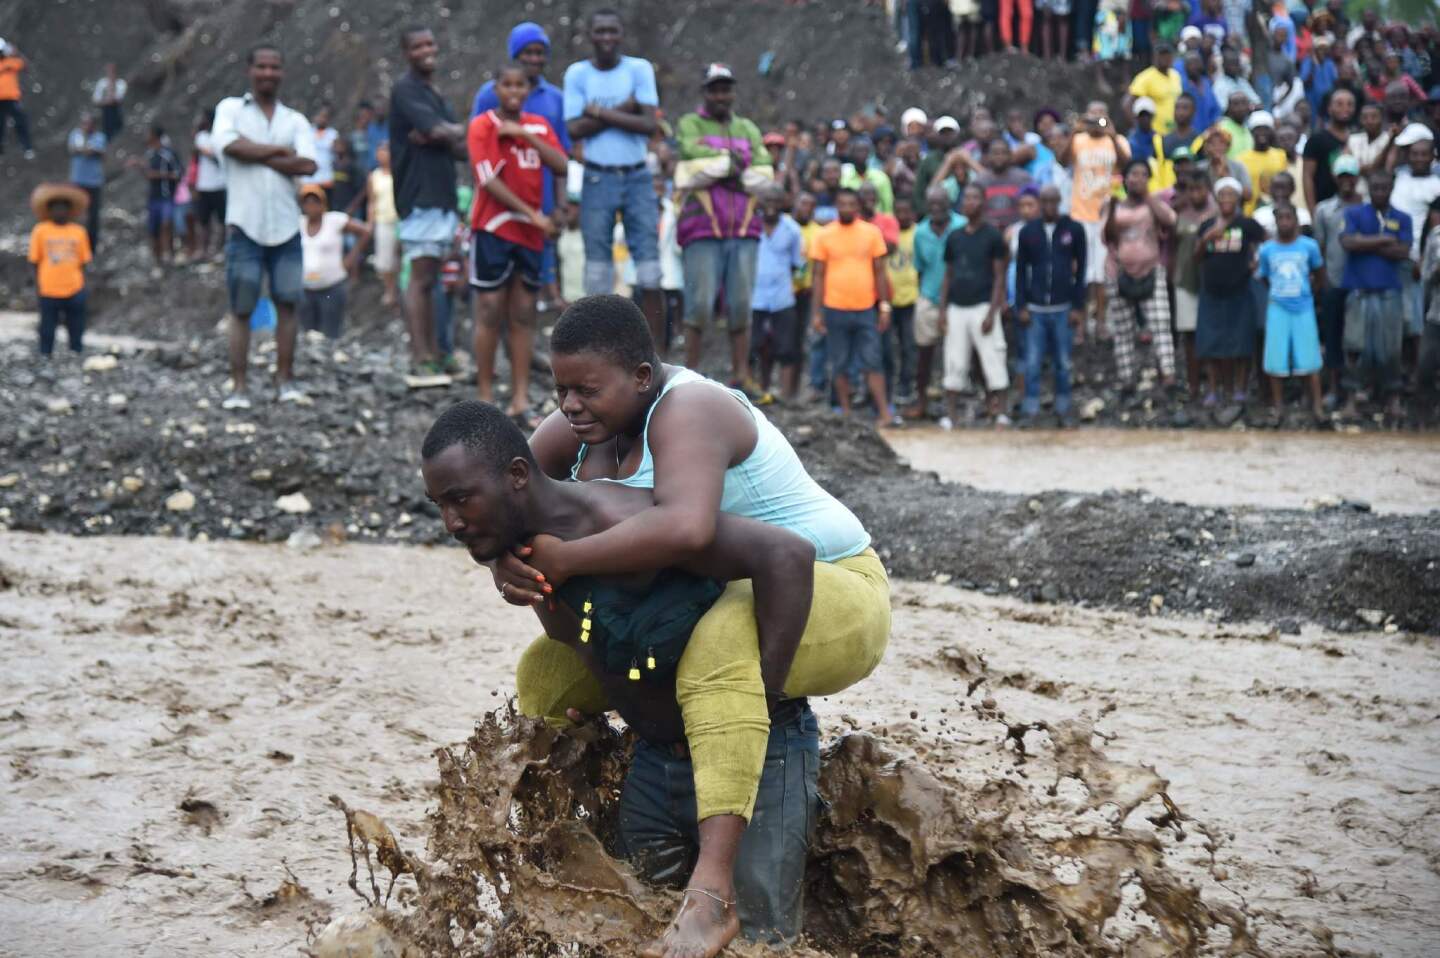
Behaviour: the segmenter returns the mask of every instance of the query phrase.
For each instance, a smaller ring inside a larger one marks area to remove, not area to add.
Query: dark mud
[[[447,540],[418,477],[418,443],[439,409],[470,394],[468,385],[416,392],[405,388],[398,358],[377,330],[337,345],[306,342],[298,367],[313,404],[285,406],[262,398],[243,416],[219,410],[225,378],[220,340],[159,347],[117,357],[112,368],[88,371],[71,356],[38,367],[29,342],[0,342],[0,449],[0,523],[11,528],[85,534],[167,535],[314,544],[315,538],[441,543]],[[1315,511],[1192,507],[1136,493],[1006,495],[949,483],[909,468],[870,430],[809,407],[771,411],[818,480],[861,515],[893,575],[1017,594],[1032,600],[1138,608],[1154,613],[1207,610],[1224,619],[1308,620],[1341,629],[1394,625],[1409,630],[1440,633],[1440,527],[1431,516],[1377,516],[1359,501]],[[549,401],[538,382],[532,399],[538,407]]]
[[[1166,868],[1165,845],[1187,840],[1206,841],[1165,793],[1166,782],[1150,769],[1109,761],[1092,746],[1093,729],[1085,723],[1049,726],[1018,725],[977,788],[947,783],[905,751],[862,732],[843,736],[824,753],[819,787],[828,807],[819,820],[808,866],[804,955],[1172,956],[1216,952],[1260,954],[1242,910],[1208,902]],[[636,942],[657,934],[677,903],[674,893],[648,887],[606,851],[614,846],[616,810],[628,754],[628,739],[601,723],[563,734],[505,709],[486,715],[464,746],[438,750],[440,785],[424,854],[402,851],[383,822],[336,799],[353,846],[360,848],[355,871],[410,875],[415,889],[356,926],[371,940],[379,923],[399,942],[427,954],[613,955],[633,953]],[[337,927],[318,937],[315,954],[334,954],[355,930]],[[389,900],[374,880],[356,889],[373,909]],[[990,703],[973,706],[978,721],[1005,721]],[[768,953],[742,944],[726,953]]]

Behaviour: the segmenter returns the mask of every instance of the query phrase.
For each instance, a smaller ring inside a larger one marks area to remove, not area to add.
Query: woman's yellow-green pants
[[[698,819],[727,814],[751,817],[763,768],[770,723],[761,675],[759,645],[750,580],[734,581],[698,623],[677,668],[676,695],[683,716],[694,774]],[[883,658],[891,627],[889,579],[877,555],[871,549],[835,563],[815,563],[812,609],[785,686],[787,697],[833,695],[869,675]],[[603,689],[571,647],[542,635],[523,653],[516,674],[519,709],[525,714],[563,725],[568,707],[590,715],[608,709]]]

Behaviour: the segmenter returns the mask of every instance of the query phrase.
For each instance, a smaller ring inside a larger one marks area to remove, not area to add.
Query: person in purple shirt
[[[508,40],[508,55],[523,66],[533,88],[521,109],[542,116],[550,123],[566,153],[571,152],[571,141],[564,118],[562,90],[544,78],[544,73],[550,57],[551,45],[547,34],[537,23],[526,21],[511,29]],[[547,239],[542,254],[540,277],[542,285],[541,298],[553,304],[561,299],[558,287],[554,239]],[[481,86],[474,97],[470,119],[497,107],[499,103],[493,79]],[[556,187],[554,174],[545,167],[541,213],[550,214],[555,206]]]

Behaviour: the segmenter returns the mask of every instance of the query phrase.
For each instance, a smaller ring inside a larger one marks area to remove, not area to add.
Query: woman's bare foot
[[[642,958],[714,958],[739,934],[740,925],[734,901],[712,894],[706,890],[693,886],[686,890],[680,906],[671,924],[661,939],[648,943],[640,952]]]

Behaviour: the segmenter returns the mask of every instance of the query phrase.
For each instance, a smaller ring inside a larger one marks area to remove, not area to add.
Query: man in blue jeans
[[[571,64],[564,76],[564,114],[569,137],[578,144],[585,165],[580,208],[580,226],[585,245],[585,292],[589,295],[614,292],[613,231],[617,214],[621,216],[641,295],[641,303],[657,349],[664,355],[665,333],[658,237],[659,209],[646,160],[648,141],[657,128],[658,95],[652,63],[645,59],[621,55],[624,29],[618,12],[607,8],[592,12],[588,22],[593,51],[591,58]]]
[[[831,376],[843,416],[849,416],[851,403],[849,372],[856,368],[864,375],[876,412],[878,429],[890,426],[883,373],[881,335],[890,327],[891,307],[886,259],[888,250],[879,228],[859,217],[861,203],[857,191],[842,187],[836,194],[837,219],[825,227],[816,238],[809,253],[815,271],[811,326],[826,337]]]
[[[444,369],[437,339],[433,308],[433,291],[443,259],[449,253],[458,223],[456,208],[457,182],[454,161],[466,158],[465,127],[456,122],[447,100],[434,88],[433,77],[437,65],[438,45],[431,29],[420,27],[407,29],[399,40],[410,69],[392,87],[389,122],[395,204],[399,220],[397,232],[404,260],[410,264],[410,281],[405,294],[404,305],[415,372],[439,384],[449,381],[444,376],[456,368]]]
[[[316,149],[311,125],[303,115],[278,101],[278,89],[284,74],[282,54],[274,46],[262,44],[251,49],[247,59],[251,90],[245,96],[225,98],[217,105],[212,133],[213,148],[221,156],[228,184],[226,215],[226,276],[231,316],[229,348],[231,390],[221,404],[227,410],[250,409],[251,403],[246,392],[250,317],[259,302],[265,281],[276,310],[276,365],[280,401],[299,401],[304,397],[293,381],[293,361],[297,330],[296,307],[303,295],[300,217],[296,179],[314,173]]]
[[[1072,339],[1071,327],[1078,328],[1083,323],[1086,294],[1086,265],[1087,245],[1084,230],[1067,215],[1060,214],[1060,192],[1054,185],[1046,185],[1039,193],[1041,218],[1025,225],[1018,236],[1015,291],[1016,312],[1025,336],[1025,391],[1021,408],[1024,420],[1032,420],[1039,410],[1040,379],[1045,355],[1050,355],[1055,371],[1055,411],[1064,425],[1069,423],[1071,403],[1070,350]]]
[[[511,59],[520,63],[531,83],[531,92],[523,104],[522,111],[543,116],[554,130],[563,150],[568,154],[571,149],[571,141],[565,120],[562,90],[543,77],[551,52],[551,45],[547,34],[538,24],[527,21],[514,26],[508,37],[508,52]],[[542,254],[540,278],[542,284],[541,298],[552,303],[563,300],[559,293],[555,241],[547,238]],[[499,107],[494,81],[487,81],[476,93],[470,116],[472,120],[482,112]],[[543,168],[544,184],[541,211],[549,216],[555,208],[555,175],[547,168]]]

